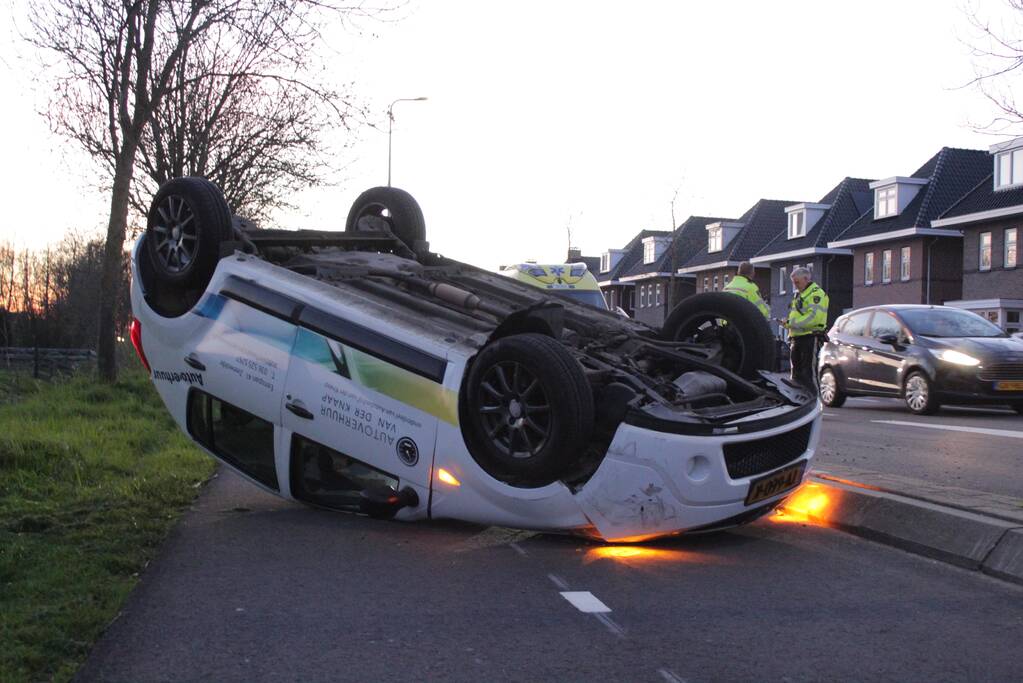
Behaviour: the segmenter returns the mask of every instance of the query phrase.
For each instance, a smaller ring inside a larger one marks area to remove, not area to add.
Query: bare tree
[[[1018,77],[1023,73],[1023,0],[1004,0],[1008,15],[1001,17],[1004,21],[997,21],[982,15],[974,9],[967,9],[966,14],[974,33],[969,45],[972,55],[975,77],[965,85],[976,87],[991,104],[1000,112],[987,123],[975,126],[978,131],[996,134],[1017,134],[1023,119],[1023,112],[1017,102]]]
[[[335,94],[304,80],[303,68],[312,65],[305,53],[320,39],[322,22],[341,16],[363,16],[373,13],[360,5],[342,6],[323,0],[35,0],[30,13],[33,45],[58,57],[54,67],[55,101],[48,113],[52,124],[98,160],[110,180],[111,203],[104,250],[98,321],[98,366],[101,378],[113,381],[117,374],[115,351],[118,285],[137,164],[140,158],[148,176],[157,182],[179,171],[211,173],[216,179],[225,149],[217,136],[237,122],[238,110],[232,95],[219,96],[218,88],[236,93],[274,83],[277,93],[311,91],[328,103]],[[204,114],[194,115],[187,106],[189,96],[201,96],[205,88]],[[253,122],[236,131],[239,145],[252,140]],[[178,105],[165,114],[161,108],[176,97]],[[296,177],[308,182],[312,175],[300,173]],[[253,179],[240,176],[239,184]]]

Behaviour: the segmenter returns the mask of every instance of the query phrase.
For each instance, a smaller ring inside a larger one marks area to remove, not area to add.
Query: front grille
[[[1012,363],[995,363],[981,369],[978,373],[978,378],[985,381],[1023,381],[1023,362],[1016,362]]]
[[[734,480],[759,474],[779,467],[800,457],[807,450],[813,423],[809,423],[797,429],[762,439],[728,443],[724,444],[723,449],[728,474]]]

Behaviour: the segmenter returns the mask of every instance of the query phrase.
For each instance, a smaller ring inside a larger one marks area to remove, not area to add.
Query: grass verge
[[[212,473],[213,462],[189,443],[177,429],[145,374],[140,371],[124,372],[120,381],[110,386],[82,376],[53,383],[6,380],[6,401],[0,401],[0,644],[0,681],[69,680],[95,641],[112,619],[180,512],[198,494],[198,485]]]

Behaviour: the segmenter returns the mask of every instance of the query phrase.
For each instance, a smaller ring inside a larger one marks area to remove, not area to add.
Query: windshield
[[[561,296],[572,299],[578,302],[592,306],[603,310],[607,310],[607,306],[603,296],[599,291],[589,290],[547,290],[552,293]]]
[[[913,333],[924,336],[935,337],[1002,337],[1007,336],[1000,328],[974,313],[955,309],[933,308],[935,309],[906,309],[898,312]]]

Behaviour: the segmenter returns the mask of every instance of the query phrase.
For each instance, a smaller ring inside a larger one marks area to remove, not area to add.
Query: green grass
[[[106,385],[82,376],[50,383],[0,374],[0,529],[0,681],[69,680],[97,638],[113,618],[179,514],[197,496],[199,484],[211,474],[214,464],[179,432],[144,373],[127,370],[116,385]]]

